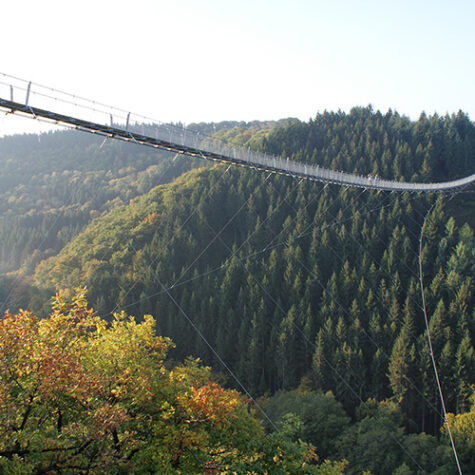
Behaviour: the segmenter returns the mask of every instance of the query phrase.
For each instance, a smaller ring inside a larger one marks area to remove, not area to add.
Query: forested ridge
[[[222,165],[187,171],[201,163],[161,156],[137,147],[106,142],[68,133],[57,133],[47,136],[1,139],[0,152],[2,166],[1,265],[4,272],[17,270],[20,263],[24,286],[11,292],[17,274],[3,275],[2,296],[46,314],[46,297],[58,290],[87,285],[89,301],[101,316],[109,321],[113,310],[124,308],[135,315],[154,314],[159,334],[172,338],[176,347],[168,353],[177,362],[192,354],[212,366],[231,387],[239,388],[185,318],[184,311],[253,396],[259,396],[270,417],[277,422],[292,412],[298,430],[292,436],[313,443],[319,456],[348,461],[347,472],[400,473],[454,473],[455,466],[441,424],[441,410],[427,346],[418,275],[419,237],[423,220],[430,207],[421,247],[426,301],[434,349],[448,410],[458,415],[456,437],[465,469],[475,471],[475,441],[467,428],[473,419],[472,397],[475,381],[475,319],[474,302],[475,240],[473,232],[475,201],[472,192],[453,195],[380,193],[329,186]],[[466,115],[422,117],[414,122],[391,111],[385,114],[367,108],[355,108],[349,113],[323,113],[306,123],[291,119],[278,124],[226,124],[214,133],[232,143],[338,170],[407,181],[445,181],[474,173],[475,127]],[[31,165],[33,171],[27,181],[22,176]]]
[[[25,304],[25,294],[28,290],[28,279],[23,278],[32,274],[37,264],[49,256],[55,255],[88,224],[109,210],[129,202],[131,198],[144,194],[156,185],[169,182],[191,168],[207,166],[204,162],[188,159],[177,160],[175,156],[154,150],[68,131],[54,133],[5,137],[0,140],[0,275],[14,273],[13,280],[16,284],[8,298],[10,308]],[[193,129],[205,136],[228,129],[236,131],[243,127],[254,131],[254,141],[260,130],[266,131],[277,123],[253,123],[223,122],[218,124],[194,124]],[[144,125],[139,132],[153,134],[153,127]],[[23,277],[20,286],[16,277],[18,273]],[[0,291],[1,301],[6,297]]]

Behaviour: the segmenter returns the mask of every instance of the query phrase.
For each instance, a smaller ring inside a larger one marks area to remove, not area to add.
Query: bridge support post
[[[28,84],[27,88],[25,101],[25,105],[28,106],[30,93],[31,85],[31,80]]]

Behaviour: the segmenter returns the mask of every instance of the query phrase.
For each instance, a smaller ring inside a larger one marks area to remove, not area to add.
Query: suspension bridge
[[[261,153],[240,147],[233,147],[215,139],[207,140],[204,145],[198,133],[179,127],[158,123],[154,128],[154,136],[138,133],[131,125],[131,113],[72,95],[1,73],[8,81],[0,81],[1,92],[5,95],[5,90],[9,92],[9,98],[0,97],[0,108],[7,113],[14,113],[22,115],[105,137],[134,143],[197,158],[247,167],[270,173],[351,187],[402,192],[424,192],[447,191],[468,186],[475,182],[475,174],[452,181],[437,183],[420,183],[402,182],[382,179],[377,176],[365,176],[338,171],[299,162],[290,159]],[[85,109],[95,113],[108,114],[111,123],[106,124],[51,110],[52,107],[44,108],[33,104],[34,99],[45,100],[50,103],[74,106]],[[114,121],[117,117],[103,107],[126,114],[124,127],[118,127]],[[13,100],[17,92],[24,94],[24,101],[20,102]],[[66,99],[60,95],[70,96]]]

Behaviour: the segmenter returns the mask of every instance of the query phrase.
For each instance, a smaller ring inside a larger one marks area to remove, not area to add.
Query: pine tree
[[[472,388],[469,381],[473,381],[475,372],[475,353],[468,330],[465,330],[465,333],[457,349],[455,358],[456,360],[456,370],[457,396],[456,411],[459,413],[467,411],[470,405],[470,397],[472,393]]]
[[[330,366],[326,354],[327,350],[326,339],[324,335],[323,329],[320,329],[317,336],[315,346],[315,350],[312,361],[312,383],[314,388],[318,390],[327,390],[329,386],[329,378]]]

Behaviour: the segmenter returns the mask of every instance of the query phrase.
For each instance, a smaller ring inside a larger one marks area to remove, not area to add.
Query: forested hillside
[[[13,308],[29,303],[24,294],[29,292],[29,276],[33,273],[36,265],[46,258],[55,255],[91,221],[117,206],[128,203],[131,198],[144,194],[156,185],[169,182],[191,168],[208,166],[205,162],[186,158],[179,160],[172,154],[88,135],[69,131],[38,135],[13,136],[0,139],[0,282],[5,282],[0,289],[0,302],[8,295],[1,292],[6,287],[14,287],[8,296],[8,307]],[[192,129],[205,137],[212,133],[229,135],[229,129],[235,135],[244,128],[253,130],[254,141],[263,132],[275,126],[276,122],[256,123],[223,122],[218,124],[193,124]],[[154,131],[151,126],[143,126],[139,131],[153,135]]]
[[[350,460],[349,473],[370,469],[375,473],[407,473],[422,468],[428,472],[453,473],[444,435],[439,445],[441,410],[427,347],[419,284],[419,237],[424,217],[433,204],[425,226],[422,249],[425,292],[436,358],[449,411],[469,414],[475,376],[475,317],[474,304],[475,240],[472,226],[475,207],[473,192],[452,195],[383,193],[330,186],[219,165],[190,171],[191,163],[180,158],[169,168],[153,152],[119,143],[103,145],[89,137],[64,134],[42,137],[39,144],[25,138],[24,151],[4,138],[0,146],[2,165],[2,196],[2,271],[21,269],[30,276],[29,305],[46,313],[45,297],[60,289],[88,286],[88,299],[104,319],[111,319],[111,311],[123,308],[134,315],[154,314],[160,333],[173,339],[177,347],[169,353],[177,362],[192,354],[222,373],[230,386],[237,386],[190,323],[190,319],[253,396],[261,396],[272,417],[278,420],[288,412],[296,414],[302,424],[299,436],[315,444],[320,455]],[[241,124],[216,132],[222,137],[286,157],[339,170],[409,181],[445,181],[475,172],[475,125],[462,113],[448,117],[422,117],[415,122],[390,111],[384,115],[369,108],[357,108],[348,113],[325,113],[306,123],[293,119],[280,124]],[[468,437],[462,456],[467,467],[475,467],[475,447]],[[311,424],[317,411],[334,419],[322,418],[320,428]],[[81,155],[91,165],[82,170],[75,159]],[[423,457],[427,450],[438,451],[438,460]],[[368,447],[380,443],[377,457]],[[11,281],[5,280],[2,291],[7,295]],[[28,180],[22,180],[22,168],[28,171]],[[56,149],[55,137],[65,139]],[[44,156],[56,156],[45,165]]]

